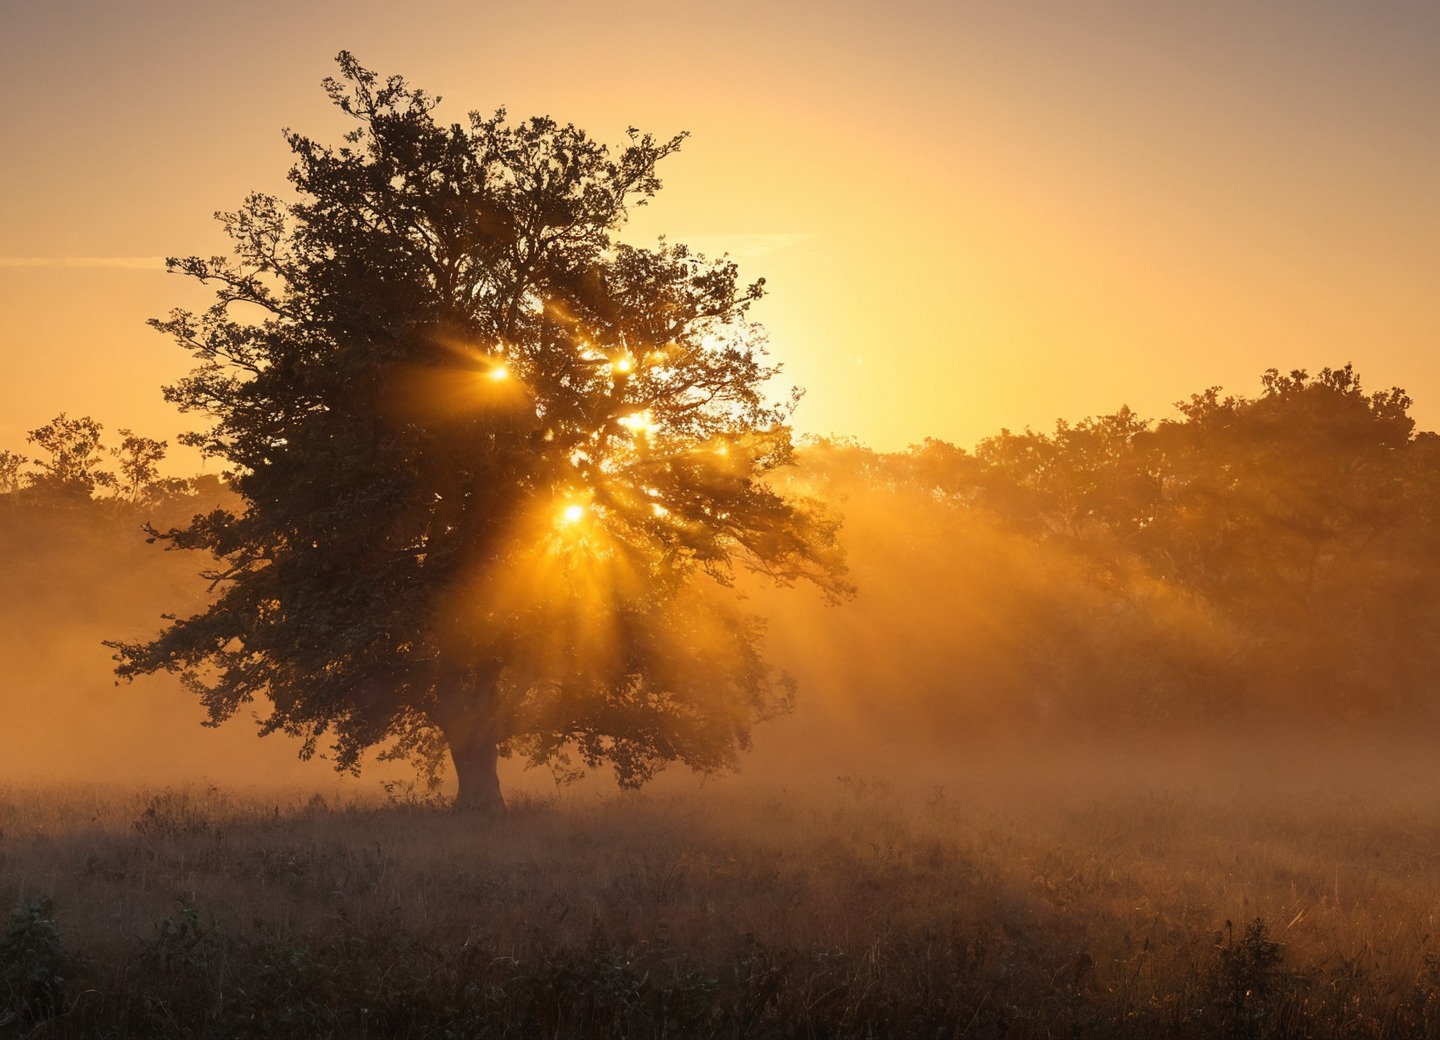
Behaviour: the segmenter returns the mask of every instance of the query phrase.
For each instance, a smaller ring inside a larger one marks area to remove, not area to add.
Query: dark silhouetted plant
[[[71,960],[62,943],[54,917],[54,905],[50,899],[35,899],[17,906],[11,913],[11,924],[0,950],[0,997],[4,998],[0,1018],[0,1028],[33,1026],[58,1014],[63,1005],[66,983],[71,974]]]

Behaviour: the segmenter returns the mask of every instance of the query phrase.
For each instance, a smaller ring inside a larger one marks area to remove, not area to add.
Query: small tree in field
[[[219,287],[214,307],[152,323],[193,352],[201,365],[166,396],[214,421],[193,443],[228,463],[244,509],[215,512],[161,535],[172,546],[214,553],[216,599],[203,615],[172,621],[151,643],[114,644],[122,678],[168,669],[200,695],[215,725],[259,697],[273,705],[261,729],[300,735],[306,756],[328,741],[341,768],[353,768],[372,746],[436,766],[448,751],[459,777],[459,806],[500,808],[497,756],[517,753],[562,770],[610,762],[623,785],[640,784],[668,760],[707,770],[731,765],[754,723],[784,706],[789,690],[761,658],[759,624],[715,591],[745,567],[782,582],[809,580],[832,598],[846,591],[833,521],[814,503],[781,496],[764,474],[791,461],[790,406],[767,403],[763,331],[745,317],[762,284],[740,285],[734,264],[706,260],[675,244],[639,249],[612,240],[627,211],[657,192],[656,164],[681,144],[635,133],[617,157],[570,125],[471,115],[465,125],[435,122],[435,99],[395,78],[382,81],[343,52],[327,93],[357,124],[337,148],[289,132],[297,203],[256,194],[222,220],[234,243],[233,258],[170,260],[171,268]]]

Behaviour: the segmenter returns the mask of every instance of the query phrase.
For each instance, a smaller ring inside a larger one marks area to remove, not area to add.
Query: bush
[[[32,1026],[56,1016],[63,1006],[66,983],[71,973],[70,959],[63,946],[54,917],[54,905],[50,899],[36,899],[18,906],[11,912],[11,924],[0,950],[0,993],[4,998],[4,1010],[0,1012],[0,1027]]]

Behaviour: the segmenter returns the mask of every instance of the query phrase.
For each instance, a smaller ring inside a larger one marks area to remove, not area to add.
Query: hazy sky
[[[0,447],[20,447],[25,432],[64,409],[164,437],[183,427],[157,389],[189,368],[189,357],[142,322],[205,296],[160,269],[161,256],[216,252],[224,244],[209,214],[235,206],[249,189],[282,191],[289,162],[282,126],[333,141],[345,127],[318,87],[342,47],[381,73],[398,73],[446,99],[441,117],[505,105],[515,117],[547,113],[616,143],[627,126],[694,135],[661,169],[667,186],[628,235],[644,243],[658,234],[737,257],[746,275],[766,277],[771,293],[759,311],[788,380],[809,388],[795,425],[807,432],[852,434],[883,450],[935,435],[967,445],[1000,429],[1106,412],[1128,403],[1147,416],[1169,415],[1171,402],[1213,384],[1253,394],[1262,369],[1354,364],[1371,388],[1406,387],[1422,427],[1440,424],[1440,3],[1238,0],[813,2],[439,2],[408,9],[394,3],[0,0]]]

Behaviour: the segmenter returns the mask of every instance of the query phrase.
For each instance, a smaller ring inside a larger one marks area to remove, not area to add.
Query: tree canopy
[[[333,147],[291,131],[293,202],[253,193],[236,212],[221,214],[234,255],[169,261],[172,269],[217,287],[214,306],[152,322],[193,353],[200,365],[166,397],[210,421],[190,442],[227,464],[242,508],[215,511],[158,535],[172,547],[213,553],[214,602],[202,614],[173,620],[149,643],[116,643],[119,676],[177,671],[219,724],[250,703],[268,711],[261,729],[299,734],[308,755],[327,742],[343,769],[376,746],[435,766],[448,750],[459,775],[461,805],[500,806],[496,755],[517,753],[562,770],[610,762],[622,784],[638,784],[669,760],[708,770],[732,764],[755,722],[785,707],[790,687],[764,663],[760,623],[717,592],[748,568],[781,583],[808,581],[833,598],[847,593],[835,519],[816,502],[781,492],[767,474],[791,463],[790,400],[773,404],[763,330],[747,316],[763,285],[741,283],[735,263],[705,258],[676,243],[641,249],[615,239],[629,209],[658,192],[657,165],[682,144],[633,131],[618,153],[546,117],[511,124],[504,111],[444,125],[434,117],[438,100],[397,77],[381,79],[343,52],[325,90],[355,126]]]

